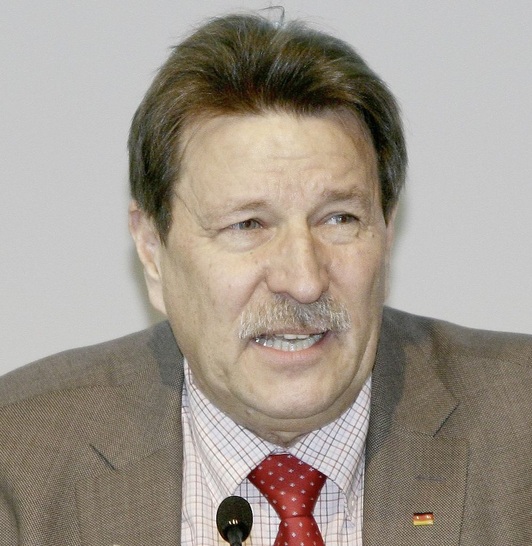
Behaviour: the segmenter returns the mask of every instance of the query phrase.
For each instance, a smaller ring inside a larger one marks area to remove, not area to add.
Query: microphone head
[[[238,496],[231,496],[224,499],[218,507],[216,519],[217,527],[220,534],[225,541],[232,542],[228,537],[228,533],[232,534],[237,530],[241,536],[241,541],[246,540],[250,533],[252,527],[253,517],[250,505],[246,500]]]

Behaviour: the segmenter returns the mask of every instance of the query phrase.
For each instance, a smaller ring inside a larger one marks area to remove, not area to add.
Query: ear
[[[163,250],[163,246],[156,228],[152,219],[148,217],[144,211],[139,208],[137,201],[131,200],[129,207],[129,229],[135,244],[138,255],[143,266],[145,279],[151,304],[159,311],[166,316],[166,312],[163,295],[163,289],[161,265],[161,253]]]

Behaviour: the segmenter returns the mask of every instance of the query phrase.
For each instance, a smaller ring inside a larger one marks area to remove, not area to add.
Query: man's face
[[[353,122],[349,131],[333,117],[301,117],[272,113],[259,116],[223,116],[198,124],[185,134],[183,163],[173,205],[173,222],[166,245],[159,244],[152,232],[151,223],[144,218],[133,231],[145,263],[152,302],[167,315],[179,345],[190,366],[195,383],[212,402],[239,423],[275,443],[286,443],[337,418],[354,400],[373,366],[385,293],[385,281],[392,226],[386,224],[382,213],[374,152]]]

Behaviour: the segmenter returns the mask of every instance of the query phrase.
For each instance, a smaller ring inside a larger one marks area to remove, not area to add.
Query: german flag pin
[[[426,526],[434,524],[434,514],[431,512],[426,512],[422,513],[414,513],[412,522],[414,526]]]

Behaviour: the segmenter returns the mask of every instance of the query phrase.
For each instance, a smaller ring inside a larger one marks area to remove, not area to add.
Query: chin
[[[327,413],[331,405],[324,401],[319,401],[324,397],[317,394],[314,395],[292,396],[289,400],[285,397],[275,399],[269,398],[262,406],[262,408],[256,408],[259,412],[273,419],[287,420],[313,420],[324,413]]]

